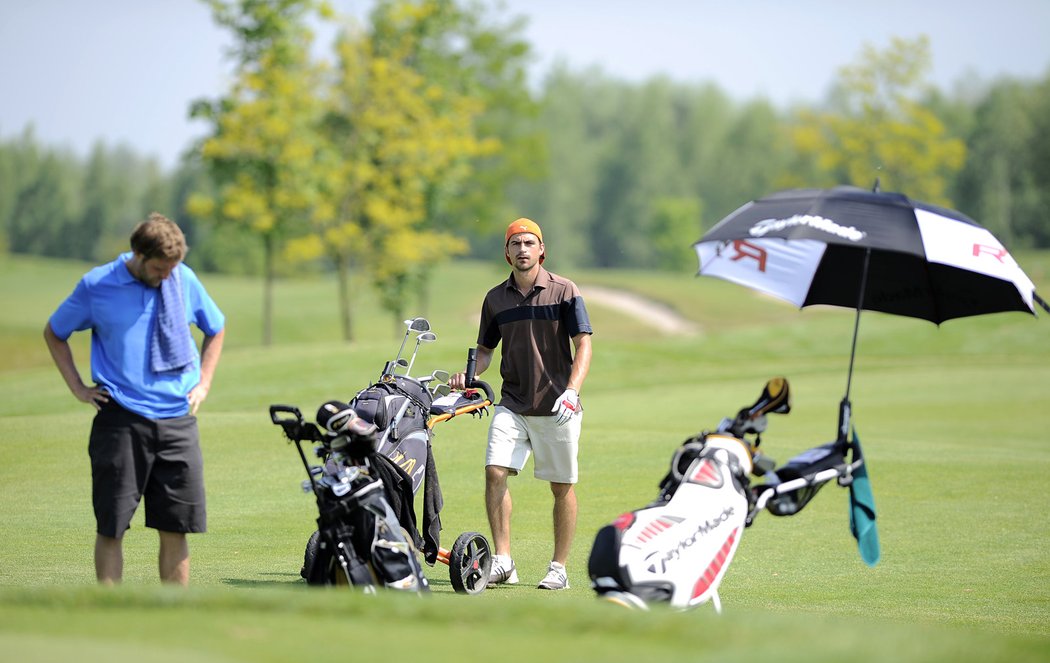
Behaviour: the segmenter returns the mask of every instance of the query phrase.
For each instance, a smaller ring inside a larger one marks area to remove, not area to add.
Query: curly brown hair
[[[147,220],[138,224],[131,234],[130,243],[132,250],[146,259],[159,258],[167,260],[183,260],[188,250],[184,234],[175,222],[156,212],[152,212]]]

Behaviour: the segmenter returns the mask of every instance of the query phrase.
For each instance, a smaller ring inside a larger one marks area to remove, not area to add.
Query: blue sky
[[[855,60],[865,42],[883,49],[892,37],[914,38],[923,33],[931,39],[933,62],[932,81],[945,89],[970,74],[986,80],[1005,75],[1034,80],[1050,70],[1050,0],[890,0],[858,2],[851,0],[504,0],[505,14],[528,16],[527,36],[535,48],[532,74],[538,81],[554,62],[562,61],[577,70],[596,65],[609,75],[637,82],[661,74],[684,83],[712,81],[739,100],[763,96],[779,104],[820,100],[840,67]],[[171,166],[188,143],[206,131],[204,124],[188,120],[187,109],[193,99],[218,96],[226,86],[229,67],[222,52],[228,37],[213,25],[207,6],[194,0],[6,0],[0,3],[0,138],[10,138],[32,123],[38,140],[85,153],[95,141],[126,144]],[[332,0],[341,11],[361,13],[368,3],[361,0]]]

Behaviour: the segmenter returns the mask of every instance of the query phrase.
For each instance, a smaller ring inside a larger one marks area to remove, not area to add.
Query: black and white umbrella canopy
[[[1005,311],[1034,312],[1035,287],[1002,244],[989,231],[961,213],[910,200],[902,194],[866,191],[852,186],[829,189],[804,189],[783,191],[745,204],[711,229],[694,245],[700,261],[699,274],[727,280],[782,298],[801,307],[823,304],[883,312],[929,320],[938,324],[949,319]]]
[[[1050,311],[1045,302],[1036,295],[1033,283],[993,234],[962,213],[911,200],[900,193],[878,192],[845,186],[828,189],[785,190],[745,204],[721,221],[694,244],[699,260],[699,275],[718,277],[783,299],[802,307],[821,304],[854,308],[856,312],[845,395],[840,406],[838,438],[845,440],[850,427],[850,389],[861,310],[868,310],[928,320],[938,324],[949,319],[1015,310],[1035,315],[1035,303]]]

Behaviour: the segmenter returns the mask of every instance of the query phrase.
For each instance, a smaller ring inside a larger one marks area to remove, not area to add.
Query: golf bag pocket
[[[430,434],[427,424],[432,398],[422,385],[412,379],[396,376],[394,380],[377,383],[361,391],[350,401],[350,405],[360,417],[376,425],[378,429],[377,452],[391,460],[412,479],[413,493],[417,492],[424,480],[430,449]]]
[[[405,398],[378,385],[374,385],[359,392],[350,402],[350,407],[363,419],[374,424],[381,431],[385,431],[389,425],[392,415]]]
[[[427,591],[428,585],[415,554],[415,544],[408,537],[387,499],[383,482],[376,480],[359,481],[349,493],[339,496],[327,492],[319,504],[318,533],[308,542],[302,573],[309,584],[348,584],[356,586],[371,586],[377,582],[388,588],[413,591]]]
[[[385,515],[373,514],[373,535],[369,556],[377,578],[387,587],[393,589],[416,591],[427,588],[427,584],[413,547],[393,515],[388,509]]]
[[[396,440],[385,436],[376,452],[385,456],[408,475],[412,482],[412,494],[417,493],[425,478],[427,459],[430,452],[429,445],[429,433],[425,427],[421,430],[415,430]]]
[[[387,382],[380,382],[358,392],[350,402],[350,406],[362,418],[372,423],[378,428],[383,439],[389,438],[396,442],[413,431],[426,430],[426,423],[432,401],[432,397],[423,386],[414,380],[397,375],[394,380]]]
[[[645,584],[636,584],[632,582],[628,568],[620,565],[620,553],[623,541],[623,531],[633,521],[634,513],[621,515],[617,523],[607,525],[598,530],[588,561],[588,572],[594,588],[599,594],[629,591],[645,601],[670,601],[675,590],[671,581],[662,582],[658,580]]]

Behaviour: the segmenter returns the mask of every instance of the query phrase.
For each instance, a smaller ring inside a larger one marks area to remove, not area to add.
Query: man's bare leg
[[[122,539],[109,537],[97,533],[94,554],[96,575],[98,583],[104,585],[114,585],[122,582],[123,559],[122,550]]]
[[[190,569],[188,542],[184,533],[178,533],[158,531],[160,540],[158,559],[159,572],[161,581],[165,583],[187,586],[189,581]]]
[[[494,553],[503,556],[510,556],[510,540],[512,505],[512,500],[507,484],[509,472],[507,468],[491,465],[486,467],[486,510],[493,538]]]
[[[576,528],[577,518],[577,501],[573,484],[568,484],[551,482],[551,489],[554,496],[553,521],[554,525],[554,554],[552,560],[563,565],[567,563]]]

